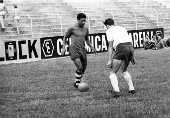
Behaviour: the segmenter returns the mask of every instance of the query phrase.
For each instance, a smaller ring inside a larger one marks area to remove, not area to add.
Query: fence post
[[[158,10],[155,10],[156,14],[156,19],[157,27],[159,27],[159,24],[158,26],[159,22],[159,12],[156,11]]]
[[[62,37],[63,33],[63,25],[62,20],[62,16],[58,15],[60,20],[60,26],[61,30],[60,28],[61,32],[60,31]]]
[[[88,16],[88,23],[89,33],[91,33],[90,21],[90,18]]]
[[[30,23],[31,27],[31,35],[33,38],[33,27],[32,18],[30,16],[30,21],[31,25]]]
[[[155,16],[156,14],[156,27],[158,27],[159,19],[159,13],[156,9],[152,8],[154,13]]]
[[[31,37],[33,37],[33,25],[31,16],[28,14],[27,16],[30,21],[30,27],[31,33]]]
[[[135,12],[133,12],[133,14],[135,17],[135,28],[137,31],[138,27],[138,22],[137,17]]]

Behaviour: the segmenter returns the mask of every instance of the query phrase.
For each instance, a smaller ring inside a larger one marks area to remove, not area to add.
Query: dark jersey
[[[71,43],[70,47],[77,49],[85,49],[85,40],[89,39],[88,38],[88,33],[89,35],[88,28],[85,27],[81,28],[77,25],[74,26],[68,29],[68,31],[66,33],[65,37],[68,38],[70,37],[71,39]]]
[[[66,33],[65,38],[71,38],[71,45],[69,47],[70,56],[73,61],[76,58],[81,58],[86,61],[86,54],[85,45],[85,41],[88,40],[88,35],[89,33],[88,28],[85,27],[81,28],[77,25],[74,26],[68,29],[68,31]]]

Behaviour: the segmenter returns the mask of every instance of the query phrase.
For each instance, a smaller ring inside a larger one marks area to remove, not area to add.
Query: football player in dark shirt
[[[75,77],[76,77],[75,80],[74,87],[78,88],[78,86],[81,81],[81,79],[86,69],[87,63],[87,58],[86,54],[85,43],[96,53],[96,52],[95,48],[91,45],[88,38],[89,32],[88,28],[86,26],[85,28],[86,16],[84,13],[79,13],[77,16],[77,23],[73,26],[68,29],[64,37],[63,42],[62,54],[63,56],[66,50],[65,47],[67,38],[71,38],[71,45],[69,47],[69,51],[71,60],[73,61],[77,69],[76,68]]]

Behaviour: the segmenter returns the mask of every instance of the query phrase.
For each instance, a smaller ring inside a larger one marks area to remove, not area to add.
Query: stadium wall
[[[54,37],[44,37],[39,39],[21,40],[20,40],[0,41],[0,64],[20,63],[27,62],[38,61],[38,60],[54,58],[63,57],[61,54],[61,50],[62,46],[63,36],[58,36]],[[136,30],[132,30],[128,31],[130,39],[131,37],[132,39],[134,48],[142,48],[143,46],[143,42],[147,39],[151,40],[153,36],[153,35],[160,36],[158,35],[163,35],[164,37],[164,29],[162,28],[158,28],[154,29],[150,29]],[[93,46],[94,46],[98,53],[106,52],[108,49],[108,44],[105,33],[97,33],[95,34],[91,34],[89,35],[89,39]],[[71,39],[67,39],[66,52],[64,56],[68,56],[69,55],[68,48],[71,43]],[[91,49],[86,45],[87,53],[93,53]]]

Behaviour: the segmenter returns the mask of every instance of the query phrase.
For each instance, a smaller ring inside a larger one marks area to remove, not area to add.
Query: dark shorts
[[[85,59],[83,60],[86,61],[87,59],[86,53],[86,49],[81,48],[83,49],[79,48],[69,47],[70,58],[73,60],[77,58]]]
[[[122,43],[118,44],[117,48],[116,46],[115,56],[114,54],[113,59],[121,60],[125,61],[125,65],[124,66],[123,71],[126,71],[130,61],[133,59],[134,53],[134,49],[132,45],[132,43],[128,42],[126,43]]]
[[[82,65],[77,65],[78,67],[77,66],[77,71],[82,73],[83,75],[86,69],[87,63],[86,49],[82,48],[69,47],[71,48],[69,48],[70,56],[71,60],[74,61],[75,61],[75,59],[79,58],[81,62]],[[81,67],[83,68],[78,68]]]

